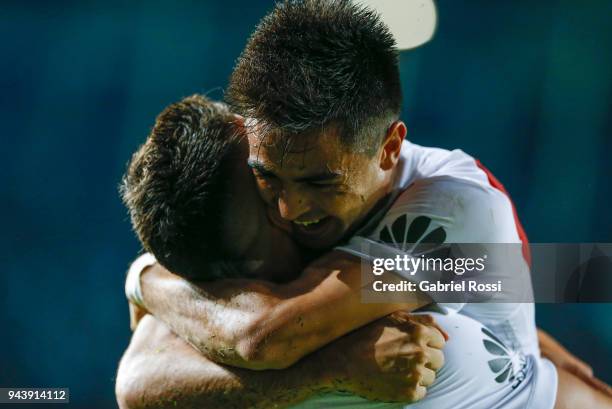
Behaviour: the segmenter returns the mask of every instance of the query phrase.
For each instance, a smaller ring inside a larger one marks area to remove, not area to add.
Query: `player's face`
[[[276,225],[288,231],[299,244],[312,248],[324,248],[332,246],[345,236],[353,227],[358,224],[374,205],[386,192],[385,180],[386,174],[380,165],[380,156],[352,152],[344,147],[338,134],[332,131],[315,135],[298,135],[289,139],[259,134],[255,125],[249,128],[249,164],[253,171],[262,197],[268,206],[267,211],[270,218]]]
[[[298,268],[300,259],[299,250],[288,233],[274,225],[269,219],[266,205],[260,197],[254,177],[247,164],[249,148],[245,137],[241,146],[242,150],[232,164],[233,170],[229,184],[229,200],[225,210],[224,235],[223,240],[227,243],[237,259],[248,261],[249,273],[263,279],[280,280],[290,279],[289,274]]]

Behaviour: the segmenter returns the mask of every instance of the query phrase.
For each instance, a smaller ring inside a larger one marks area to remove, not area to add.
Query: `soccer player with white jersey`
[[[399,254],[409,254],[422,243],[482,243],[481,248],[487,253],[487,245],[501,243],[519,243],[523,246],[511,246],[510,251],[518,249],[513,266],[505,266],[503,273],[529,279],[529,249],[527,239],[508,194],[494,176],[478,161],[460,150],[448,151],[443,149],[423,147],[404,140],[388,204],[371,217],[367,225],[344,245],[337,248],[369,261],[376,257],[392,258]],[[449,388],[444,388],[448,373],[444,369],[438,376],[438,381],[430,388],[428,398],[414,407],[434,408],[452,402],[454,407],[513,408],[553,408],[557,386],[557,373],[550,361],[540,358],[535,322],[534,303],[514,303],[513,302],[454,304],[448,307],[487,326],[461,330],[469,338],[459,346],[450,341],[445,351],[455,354],[446,364],[456,365],[456,372],[469,379],[479,379],[478,384],[456,384]],[[414,281],[428,279],[427,272],[421,270],[407,279]],[[444,328],[453,328],[453,318],[438,318]],[[461,353],[471,364],[471,376],[461,365]],[[508,388],[505,394],[499,384],[505,384]],[[532,288],[527,280],[526,292]],[[435,301],[435,293],[429,293]]]
[[[530,259],[529,244],[510,198],[502,185],[479,161],[459,150],[449,151],[437,148],[428,148],[404,141],[387,205],[371,217],[367,225],[354,235],[347,243],[336,248],[368,260],[377,257],[392,258],[397,255],[414,254],[419,245],[427,243],[430,248],[447,243],[479,243],[482,254],[494,253],[497,244],[518,244],[507,246],[506,251],[511,253],[504,261],[513,261],[513,265],[504,265],[500,271],[484,270],[483,275],[495,274],[504,284],[515,275],[525,281],[521,288],[526,294],[519,298],[517,294],[501,294],[493,300],[505,302],[459,304],[452,307],[486,325],[497,333],[507,344],[524,353],[537,356],[539,352],[533,303],[511,301],[532,300],[529,277]],[[413,281],[430,279],[427,271],[421,271],[407,277]],[[431,292],[431,297],[436,300],[436,292]]]

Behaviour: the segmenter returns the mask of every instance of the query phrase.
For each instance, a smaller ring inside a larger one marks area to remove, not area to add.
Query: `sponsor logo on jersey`
[[[413,219],[408,227],[408,219],[407,215],[401,215],[392,222],[384,227],[379,234],[379,239],[384,242],[388,243],[403,251],[409,251],[413,253],[418,253],[415,249],[421,245],[425,245],[430,248],[433,246],[443,244],[446,239],[447,234],[442,226],[430,230],[431,218],[424,216],[419,216]]]
[[[499,383],[507,382],[512,384],[512,390],[519,386],[521,382],[525,379],[526,371],[526,360],[524,355],[507,347],[490,331],[484,327],[480,329],[486,337],[482,341],[485,348],[494,357],[488,361],[489,368],[495,376],[495,381]]]

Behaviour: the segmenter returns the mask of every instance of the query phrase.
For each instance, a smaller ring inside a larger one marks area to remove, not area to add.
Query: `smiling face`
[[[380,198],[387,193],[402,138],[397,139],[385,150],[385,133],[400,115],[402,97],[398,57],[393,35],[377,14],[355,2],[317,0],[278,2],[271,12],[260,22],[239,58],[232,74],[226,96],[237,113],[283,133],[276,138],[267,133],[259,132],[265,138],[260,141],[256,134],[249,135],[251,148],[250,163],[256,175],[260,192],[269,207],[268,211],[276,224],[291,232],[294,238],[305,246],[322,249],[333,245],[356,228]],[[369,154],[357,153],[363,147]]]
[[[228,198],[223,216],[223,235],[221,239],[229,250],[233,259],[242,261],[243,272],[249,276],[276,281],[284,281],[292,279],[301,269],[301,257],[299,249],[286,231],[278,228],[269,218],[266,205],[262,200],[259,193],[252,173],[247,165],[249,150],[246,138],[243,138],[232,161],[230,178],[228,182]]]
[[[249,165],[253,171],[262,197],[268,206],[268,216],[278,226],[288,231],[297,242],[306,247],[321,249],[332,246],[356,228],[378,201],[388,193],[393,172],[405,132],[404,124],[400,122],[392,125],[385,140],[376,152],[362,153],[354,152],[344,144],[338,132],[331,126],[321,133],[296,135],[291,137],[269,135],[263,136],[257,132],[257,127],[250,127],[249,138]]]

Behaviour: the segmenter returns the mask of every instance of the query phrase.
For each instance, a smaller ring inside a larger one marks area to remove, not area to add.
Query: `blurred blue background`
[[[237,0],[224,2],[8,2],[0,2],[0,105],[0,132],[2,136],[0,279],[0,386],[70,386],[73,407],[106,408],[114,406],[113,384],[117,363],[129,340],[127,305],[122,292],[126,268],[139,249],[116,190],[130,153],[144,140],[156,114],[167,104],[197,91],[220,99],[234,63],[254,26],[273,3]],[[431,44],[400,56],[405,100],[404,116],[409,128],[409,138],[417,143],[448,148],[459,147],[479,158],[502,180],[513,197],[531,242],[612,242],[612,161],[612,24],[612,3],[607,1],[495,1],[440,1],[438,31]],[[592,365],[602,378],[612,383],[610,349],[612,345],[611,304],[538,305],[538,323]]]

